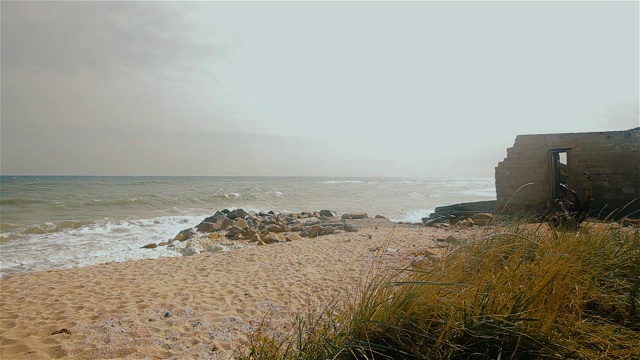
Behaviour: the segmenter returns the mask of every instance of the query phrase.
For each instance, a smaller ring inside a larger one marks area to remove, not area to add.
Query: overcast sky
[[[1,174],[140,175],[227,175],[492,177],[497,163],[503,160],[518,134],[624,130],[639,126],[639,2],[98,2],[2,2],[1,7]]]

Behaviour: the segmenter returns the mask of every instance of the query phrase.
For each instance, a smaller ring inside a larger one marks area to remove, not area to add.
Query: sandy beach
[[[447,246],[446,242],[438,241],[449,236],[466,237],[470,229],[441,229],[410,224],[397,224],[384,219],[348,220],[358,231],[297,240],[218,253],[207,253],[191,256],[112,263],[65,270],[40,272],[8,276],[0,280],[0,359],[36,359],[59,358],[93,359],[102,358],[199,358],[230,359],[247,343],[247,334],[267,318],[271,327],[286,329],[296,315],[303,315],[310,309],[316,309],[339,297],[347,296],[360,288],[374,265],[383,269],[393,269],[424,258],[426,252],[439,253]]]

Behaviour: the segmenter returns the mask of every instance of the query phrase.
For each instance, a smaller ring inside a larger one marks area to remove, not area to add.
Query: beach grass
[[[265,324],[251,334],[249,348],[241,355],[241,359],[553,359],[565,358],[586,359],[632,359],[640,357],[640,236],[639,231],[601,224],[584,223],[579,231],[552,233],[544,226],[523,222],[492,228],[450,246],[442,255],[393,271],[373,271],[369,279],[356,296],[336,300],[321,309],[310,309],[308,313],[295,319],[289,331],[274,331]]]

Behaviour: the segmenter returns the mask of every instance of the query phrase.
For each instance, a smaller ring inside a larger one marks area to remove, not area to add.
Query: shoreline
[[[223,359],[232,358],[235,350],[246,344],[248,333],[256,328],[264,318],[270,318],[272,327],[289,326],[295,314],[304,315],[306,311],[320,307],[341,296],[348,296],[361,289],[369,271],[377,264],[385,268],[395,268],[425,259],[427,254],[439,254],[448,243],[436,240],[450,236],[465,237],[476,230],[436,228],[420,225],[395,223],[385,219],[346,220],[358,228],[358,232],[344,232],[224,252],[110,263],[77,268],[10,275],[0,279],[0,287],[3,295],[0,301],[0,358],[108,358],[173,357],[184,358],[205,357]]]

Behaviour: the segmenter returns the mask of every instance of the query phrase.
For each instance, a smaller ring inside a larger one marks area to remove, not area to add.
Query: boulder
[[[214,223],[221,219],[227,218],[225,217],[227,216],[223,213],[219,211],[218,211],[212,216],[204,219],[203,222]]]
[[[234,224],[232,220],[226,218],[213,224],[213,228],[217,231],[218,230],[225,230],[229,227],[233,226],[233,224]]]
[[[327,227],[321,227],[321,229],[318,234],[319,235],[321,236],[326,235],[332,234],[335,232],[334,228],[330,226],[325,226]]]
[[[493,220],[493,214],[489,213],[479,213],[471,216],[471,219],[474,221],[475,225],[481,226],[485,226]]]
[[[157,247],[158,245],[154,243],[152,243],[141,247],[141,248],[148,249],[152,249]]]
[[[285,240],[288,241],[293,241],[300,240],[302,237],[300,235],[296,234],[288,234],[286,235],[285,236]]]
[[[424,225],[427,226],[434,227],[438,224],[440,224],[446,221],[446,220],[439,218],[435,218],[433,219],[429,219],[426,221],[424,221]]]
[[[471,227],[474,226],[475,222],[471,218],[467,218],[457,223],[463,226]]]
[[[234,220],[238,218],[243,219],[247,216],[247,212],[242,209],[236,209],[232,211],[226,216],[230,219],[233,220]]]
[[[260,234],[256,233],[255,233],[250,237],[250,241],[253,242],[262,242],[262,240]]]
[[[283,239],[277,234],[273,234],[273,233],[264,237],[262,240],[265,244],[269,244],[281,242]]]
[[[457,213],[481,213],[481,212],[485,213],[494,211],[496,204],[496,200],[491,200],[487,201],[482,201],[463,203],[445,206],[436,207],[434,211],[438,214],[446,216],[447,215]]]
[[[227,228],[225,236],[228,238],[233,239],[241,239],[243,236],[244,230],[238,227],[234,226]]]
[[[241,218],[237,218],[233,223],[233,226],[236,227],[240,228],[244,230],[247,230],[249,226],[245,220]]]
[[[335,211],[327,210],[321,210],[319,213],[321,216],[330,217],[328,218],[337,216],[337,213],[333,212]]]
[[[185,241],[187,240],[195,234],[195,231],[192,229],[186,229],[182,231],[174,238],[174,240],[181,241]]]
[[[351,215],[351,219],[364,219],[368,218],[368,214],[366,213],[352,213]]]
[[[286,230],[286,228],[284,226],[276,224],[272,224],[267,227],[267,229],[269,232],[278,233],[285,232]]]
[[[289,231],[294,232],[298,232],[302,230],[302,225],[300,224],[295,224],[287,227]]]
[[[308,231],[308,237],[310,238],[316,238],[322,229],[322,227],[317,225],[313,225]]]
[[[217,230],[215,226],[215,223],[207,222],[202,222],[196,226],[196,230],[199,232],[212,232]]]

